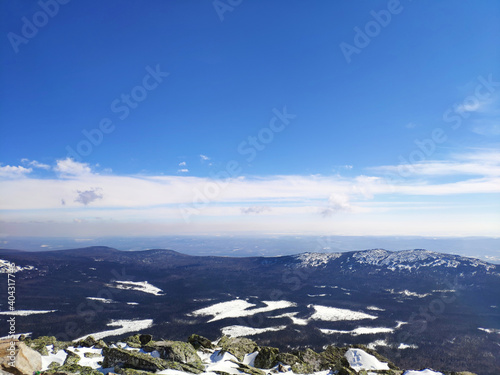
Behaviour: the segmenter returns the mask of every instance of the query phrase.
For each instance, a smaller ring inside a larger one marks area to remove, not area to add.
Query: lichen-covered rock
[[[155,373],[142,370],[133,369],[127,368],[119,368],[121,369],[117,369],[117,374],[122,375],[154,375]]]
[[[277,363],[277,356],[279,353],[279,349],[272,347],[259,347],[259,353],[255,359],[254,364],[257,368],[268,369],[274,367]]]
[[[279,353],[276,358],[277,361],[285,365],[287,365],[291,366],[301,362],[299,358],[293,354],[289,353]]]
[[[241,363],[232,360],[230,361],[238,365],[238,370],[247,374],[252,375],[266,375],[264,371],[261,370],[251,366]]]
[[[9,373],[17,375],[31,374],[36,371],[40,370],[42,366],[41,354],[27,346],[26,343],[15,340],[0,340],[0,369]]]
[[[79,341],[76,346],[88,347],[88,348],[92,347],[98,343],[98,342],[92,335],[88,336],[84,339]]]
[[[300,360],[306,365],[301,367],[307,372],[302,372],[298,371],[298,373],[304,374],[305,373],[309,373],[309,371],[315,372],[325,370],[330,368],[328,363],[323,356],[308,348],[306,350],[295,353]],[[292,366],[293,371],[296,372],[293,368]]]
[[[78,363],[80,360],[81,359],[79,355],[71,351],[66,349],[65,351],[67,354],[66,358],[63,364],[64,365],[71,365],[78,364]]]
[[[133,348],[141,348],[143,345],[140,339],[141,334],[135,334],[137,335],[130,336],[123,341],[126,343],[127,343],[127,345]]]
[[[84,357],[88,358],[92,358],[101,357],[101,354],[100,353],[86,352],[85,354],[84,352]]]
[[[35,339],[26,339],[24,342],[26,345],[38,352],[42,355],[49,355],[49,353],[47,349],[47,346],[53,345],[57,343],[57,341],[56,337],[52,336],[42,336]]]
[[[50,370],[43,372],[43,375],[67,375],[71,374],[88,375],[102,375],[102,373],[88,366],[81,366],[77,364],[68,364],[58,367],[54,368]]]
[[[347,352],[347,348],[341,348],[330,345],[323,351],[320,355],[323,359],[325,363],[329,366],[330,369],[335,370],[339,370],[339,372],[341,368],[350,368],[349,363],[345,357],[345,353]]]
[[[235,356],[239,361],[243,361],[245,354],[249,354],[259,350],[258,345],[253,341],[249,339],[240,337],[235,338],[224,336],[218,341],[218,346],[221,347],[222,352],[228,352]]]
[[[95,343],[94,348],[101,349],[106,348],[104,347],[108,347],[108,345],[101,339],[102,340],[98,340],[96,344]]]
[[[214,346],[211,341],[207,338],[199,335],[193,334],[188,339],[188,341],[197,351],[200,347],[208,349],[212,349],[215,347]]]
[[[147,354],[116,348],[103,348],[103,354],[104,358],[103,365],[104,368],[114,367],[116,366],[127,367],[155,372],[158,370],[163,370],[167,368],[164,360],[159,358],[155,358]]]
[[[144,350],[149,352],[155,350],[160,353],[160,358],[170,361],[179,362],[191,365],[200,370],[204,369],[201,359],[196,352],[195,348],[189,343],[178,341],[157,341],[148,343],[144,348]]]

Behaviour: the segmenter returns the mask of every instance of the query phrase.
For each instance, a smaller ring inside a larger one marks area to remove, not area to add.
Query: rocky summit
[[[36,375],[99,375],[103,374],[138,375],[163,374],[170,375],[195,374],[220,375],[269,375],[273,374],[358,375],[476,375],[469,372],[452,372],[444,370],[422,369],[400,369],[388,359],[373,350],[362,345],[339,347],[328,345],[320,353],[310,349],[282,351],[275,347],[263,346],[248,338],[224,336],[214,342],[202,336],[194,334],[185,341],[177,341],[161,339],[155,340],[151,334],[136,334],[115,342],[105,342],[89,336],[78,341],[59,341],[54,337],[44,336],[34,339],[22,337],[14,341],[16,352],[15,366],[2,360],[0,367],[0,374]],[[10,342],[4,339],[0,344],[3,358],[7,358]]]

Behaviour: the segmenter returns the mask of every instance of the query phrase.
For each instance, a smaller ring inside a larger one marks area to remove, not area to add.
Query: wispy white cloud
[[[41,163],[35,160],[30,161],[29,159],[23,158],[21,161],[22,163],[31,167],[36,168],[47,170],[49,170],[51,169],[50,165]]]
[[[188,164],[184,161],[181,162],[177,165],[181,166],[185,166]]]
[[[430,161],[419,166],[418,173],[399,180],[386,179],[384,172],[397,172],[397,166],[383,166],[371,169],[371,175],[360,175],[352,177],[311,175],[307,176],[287,175],[240,177],[226,180],[189,176],[102,175],[95,173],[89,165],[66,159],[56,161],[54,178],[37,178],[29,176],[29,169],[22,167],[1,167],[10,178],[4,180],[0,186],[0,209],[4,211],[3,220],[12,223],[46,222],[75,223],[89,225],[100,216],[100,222],[121,223],[123,228],[131,222],[137,223],[141,221],[154,222],[160,227],[168,224],[170,228],[208,231],[219,226],[239,230],[256,230],[295,228],[308,228],[327,231],[333,223],[346,231],[362,229],[365,224],[381,233],[384,225],[413,234],[418,232],[417,228],[410,229],[409,222],[421,229],[434,227],[429,223],[438,218],[432,214],[433,204],[441,220],[464,221],[454,227],[443,225],[441,232],[469,229],[474,233],[492,232],[495,222],[498,228],[500,216],[493,216],[494,199],[490,207],[480,207],[474,204],[475,196],[487,194],[500,194],[500,152],[493,150],[477,150],[463,155],[456,155],[445,161]],[[193,208],[192,223],[184,222],[182,207]],[[447,217],[442,214],[463,205],[463,213]],[[478,219],[482,226],[471,225],[470,221],[481,210],[483,219]],[[438,204],[440,197],[446,197],[449,206]],[[427,215],[425,220],[420,216],[420,224],[414,222],[417,215]],[[422,207],[410,206],[414,202],[422,202]],[[410,208],[414,215],[403,217]],[[463,202],[464,195],[469,195],[468,203]],[[432,197],[434,203],[426,202],[427,197]],[[404,221],[409,226],[404,230]]]
[[[186,173],[190,171],[186,168],[181,168],[183,169],[178,169],[178,172],[181,173]]]
[[[205,155],[201,154],[200,155],[200,159],[203,161],[207,161],[211,159],[211,158]]]
[[[57,160],[54,169],[56,172],[60,173],[60,176],[67,177],[74,176],[72,177],[89,175],[92,173],[92,170],[89,165],[90,164],[78,162],[68,157],[69,158]]]
[[[15,179],[24,177],[28,174],[32,172],[32,168],[27,168],[20,166],[13,166],[8,165],[4,166],[0,166],[0,178],[6,178],[11,179],[9,178]]]

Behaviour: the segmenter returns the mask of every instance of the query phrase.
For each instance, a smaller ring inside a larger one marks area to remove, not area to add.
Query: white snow
[[[257,350],[256,352],[244,355],[243,363],[253,367],[255,359],[259,353]]]
[[[128,305],[139,305],[139,303],[135,302],[127,302]]]
[[[314,308],[315,312],[311,317],[311,319],[316,320],[332,321],[351,320],[377,319],[377,316],[371,315],[361,312],[344,309],[340,308],[323,306],[319,305],[309,305],[308,307]]]
[[[377,340],[373,342],[368,344],[367,347],[370,349],[374,349],[379,346],[389,346],[389,345],[386,340]]]
[[[440,372],[435,371],[428,369],[424,369],[426,370],[415,371],[417,370],[409,370],[403,373],[403,375],[444,375]]]
[[[234,299],[236,300],[218,303],[192,312],[191,316],[212,316],[214,317],[208,321],[211,322],[228,318],[243,317],[266,312],[292,307],[296,306],[297,304],[286,301],[262,301],[267,306],[265,307],[249,309],[256,306],[256,305],[240,299]]]
[[[393,328],[377,327],[358,327],[353,330],[349,331],[336,330],[328,329],[320,329],[321,332],[325,334],[332,334],[336,333],[345,334],[349,334],[355,336],[369,334],[387,333],[391,333],[395,330]]]
[[[286,328],[286,326],[282,326],[263,328],[256,328],[244,326],[236,325],[225,327],[221,331],[225,335],[233,337],[240,337],[256,335],[264,332],[273,331],[277,331],[282,330]]]
[[[12,267],[12,263],[6,260],[0,259],[0,273],[16,273],[21,271],[37,269],[33,266],[29,266],[31,265],[25,266],[21,266],[17,265],[14,267]]]
[[[367,307],[366,308],[366,309],[374,311],[385,311],[385,309],[374,306],[369,306]]]
[[[159,296],[164,295],[162,290],[149,283],[148,281],[132,282],[134,281],[116,281],[110,286],[118,289],[127,290],[133,290],[142,292],[155,295],[155,296]]]
[[[300,261],[299,267],[320,267],[320,266],[324,267],[330,261],[338,258],[343,254],[339,253],[303,253],[294,257]]]
[[[97,340],[101,339],[105,337],[123,334],[125,333],[138,331],[149,328],[153,325],[153,319],[145,319],[143,320],[114,320],[106,325],[113,327],[121,327],[111,330],[103,331],[86,335],[80,338],[75,340],[76,341],[83,340],[89,336],[93,336]]]
[[[492,329],[482,328],[478,328],[478,329],[488,333],[496,333],[500,334],[500,329]]]
[[[97,297],[86,297],[86,299],[91,300],[100,301],[98,302],[107,303],[116,303],[116,302],[110,299],[103,298]]]
[[[4,315],[21,316],[26,316],[38,314],[42,314],[51,313],[56,311],[58,310],[16,310],[12,311],[5,311],[0,312],[0,315]]]
[[[297,318],[296,315],[299,313],[297,312],[292,312],[290,313],[286,313],[276,316],[268,317],[271,318],[282,318],[286,317],[291,319],[293,323],[293,324],[300,325],[306,325],[310,322],[309,321],[308,319]]]
[[[398,347],[399,350],[408,349],[418,349],[418,346],[413,344],[409,345],[409,344],[400,343]]]
[[[361,370],[389,370],[388,364],[380,361],[374,356],[369,354],[364,351],[360,349],[349,349],[345,354],[346,358],[353,369],[358,372]]]

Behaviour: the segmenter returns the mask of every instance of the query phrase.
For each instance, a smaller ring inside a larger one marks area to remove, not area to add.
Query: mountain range
[[[130,332],[139,331],[182,341],[194,331],[215,341],[220,335],[255,337],[263,344],[286,350],[308,347],[319,350],[329,345],[363,344],[390,358],[401,368],[433,367],[455,371],[467,370],[483,375],[497,375],[500,367],[500,266],[471,258],[422,250],[389,251],[381,249],[335,253],[305,253],[294,255],[270,257],[240,257],[190,256],[171,250],[156,249],[139,251],[121,251],[113,248],[97,246],[77,249],[35,252],[0,249],[0,271],[7,272],[9,262],[16,264],[16,311],[8,311],[7,298],[0,302],[0,313],[7,318],[16,313],[16,333],[30,333],[34,336],[51,335],[63,340],[74,340],[92,334],[97,338],[122,336]],[[0,285],[1,294],[7,296],[7,282]]]

